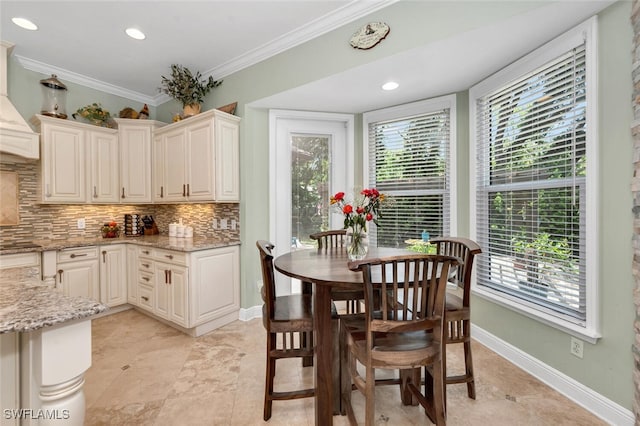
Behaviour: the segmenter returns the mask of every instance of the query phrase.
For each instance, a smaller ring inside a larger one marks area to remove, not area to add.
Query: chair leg
[[[300,337],[302,340],[301,347],[308,348],[313,348],[313,333],[301,332]],[[313,366],[313,355],[308,357],[303,357],[302,364],[303,367],[308,367]]]
[[[465,365],[466,375],[469,380],[467,383],[468,397],[475,400],[476,399],[475,384],[475,379],[474,375],[472,358],[471,347],[471,342],[469,341],[464,342],[464,347]]]
[[[353,389],[351,368],[355,366],[355,360],[352,360],[350,354],[348,346],[346,342],[346,334],[341,325],[340,330],[340,358],[341,380],[341,414],[346,414],[351,425],[357,425],[357,424],[351,403],[351,394]]]
[[[268,421],[272,414],[272,401],[274,377],[275,377],[276,361],[270,354],[272,349],[276,348],[276,335],[272,333],[267,333],[267,350],[266,373],[265,386],[264,405],[263,420]]]
[[[375,417],[375,369],[368,365],[366,368],[365,399],[366,399],[365,406],[365,426],[373,426]]]
[[[435,362],[432,369],[433,373],[433,403],[435,419],[435,424],[438,426],[446,424],[445,391],[446,386],[443,368],[441,363]]]
[[[332,333],[333,351],[332,358],[333,402],[333,415],[343,414],[341,398],[341,375],[343,374],[341,370],[341,350],[340,327],[339,318],[332,318]]]

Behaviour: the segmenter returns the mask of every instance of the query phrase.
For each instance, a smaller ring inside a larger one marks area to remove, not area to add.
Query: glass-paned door
[[[273,110],[270,114],[271,140],[270,183],[270,239],[275,245],[275,256],[289,251],[316,247],[308,235],[322,230],[335,229],[343,225],[329,207],[330,196],[337,191],[349,191],[354,185],[353,115]],[[276,278],[278,294],[286,294],[299,291],[299,285],[281,274],[277,274]]]
[[[291,182],[291,222],[292,248],[308,248],[315,247],[315,242],[308,238],[310,234],[320,231],[329,230],[329,191],[331,147],[331,138],[326,135],[309,135],[299,134],[291,136]]]

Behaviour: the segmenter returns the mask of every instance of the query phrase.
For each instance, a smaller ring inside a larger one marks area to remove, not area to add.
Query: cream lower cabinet
[[[126,278],[127,288],[127,302],[134,305],[138,304],[138,247],[134,245],[126,245],[126,264],[127,274]]]
[[[113,307],[127,303],[127,247],[123,244],[101,246],[99,249],[100,275],[100,301],[108,306]]]
[[[154,313],[160,317],[168,320],[183,327],[188,327],[187,314],[187,301],[188,271],[186,267],[162,262],[155,262],[155,308]]]
[[[55,287],[61,291],[65,296],[80,296],[98,301],[100,300],[100,279],[98,257],[98,247],[93,246],[91,247],[85,247],[61,250],[57,252],[57,266],[55,282]]]
[[[137,268],[137,291],[138,300],[136,306],[178,326],[184,331],[194,336],[199,336],[223,325],[238,319],[240,304],[239,275],[239,246],[226,247],[192,252],[183,252],[153,248],[138,247]]]

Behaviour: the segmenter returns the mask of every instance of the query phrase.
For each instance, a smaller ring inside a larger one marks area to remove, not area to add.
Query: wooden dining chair
[[[311,337],[313,329],[312,294],[294,294],[277,297],[276,292],[272,251],[275,245],[260,239],[256,244],[260,255],[263,279],[262,296],[264,303],[262,310],[263,324],[267,332],[267,352],[266,373],[263,417],[265,421],[270,419],[272,412],[272,401],[277,400],[288,400],[315,396],[314,388],[299,390],[278,392],[274,391],[274,379],[276,372],[276,360],[297,357],[303,358],[313,357],[314,351]]]
[[[333,368],[332,366],[334,389],[333,395],[334,401],[334,408],[339,408],[340,413],[344,415],[344,411],[341,405],[340,386],[342,373],[340,359],[340,350],[342,342],[340,339],[339,323],[340,315],[339,313],[332,318],[333,338]],[[346,229],[332,230],[318,232],[310,235],[311,239],[317,241],[318,246],[318,250],[346,250]],[[344,302],[346,314],[361,313],[364,296],[364,290],[355,290],[332,288],[331,293],[331,297],[334,302]],[[338,414],[335,410],[333,414]]]
[[[346,229],[332,230],[315,233],[310,235],[310,239],[317,241],[318,245],[318,250],[325,250],[335,249],[346,250]],[[340,289],[334,288],[331,292],[332,300],[337,301],[345,302],[345,309],[347,314],[361,312],[362,302],[365,293],[361,290],[356,290]]]
[[[445,316],[446,323],[445,332],[445,339],[446,345],[462,343],[464,345],[465,373],[461,375],[451,375],[447,373],[445,381],[447,385],[463,383],[467,384],[468,398],[476,399],[475,384],[471,347],[471,329],[470,298],[472,270],[475,256],[482,252],[480,246],[474,241],[467,238],[457,237],[442,237],[429,240],[437,246],[437,254],[453,256],[459,259],[459,263],[454,274],[450,274],[449,281],[455,283],[460,289],[462,293],[461,297],[450,292],[446,293]],[[446,355],[444,361],[446,374]]]
[[[373,425],[375,413],[375,385],[400,384],[403,404],[411,404],[414,399],[424,408],[427,415],[436,425],[443,425],[446,421],[444,394],[444,373],[442,361],[444,354],[444,309],[448,271],[459,263],[454,257],[422,254],[417,253],[383,258],[371,258],[349,263],[350,269],[362,272],[365,296],[364,301],[365,309],[364,316],[346,315],[341,322],[341,336],[346,344],[346,356],[341,356],[346,365],[344,370],[349,371],[350,380],[343,380],[342,398],[351,424],[357,424],[351,401],[352,385],[365,395],[365,426]],[[412,373],[400,375],[400,379],[375,380],[375,369],[392,369]],[[431,388],[425,387],[425,394],[421,393],[421,370],[424,366],[425,382],[431,383]],[[357,368],[357,361],[364,366],[365,376],[360,375]]]

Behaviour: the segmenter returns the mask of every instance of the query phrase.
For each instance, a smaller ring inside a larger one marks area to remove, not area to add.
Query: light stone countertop
[[[78,247],[119,244],[132,244],[178,251],[190,252],[231,246],[240,244],[239,240],[226,241],[219,238],[200,237],[184,238],[170,237],[166,235],[152,235],[154,236],[103,238],[99,236],[95,236],[80,238],[73,238],[61,240],[33,240],[32,242],[41,246],[35,248],[31,247],[25,248],[8,248],[0,249],[0,255],[10,254],[37,252],[53,250],[59,250]]]
[[[51,326],[78,319],[85,318],[105,311],[109,307],[96,301],[81,297],[67,297],[45,285],[39,278],[39,267],[33,268],[19,268],[3,269],[0,274],[0,334],[14,332],[30,332],[45,327]]]

